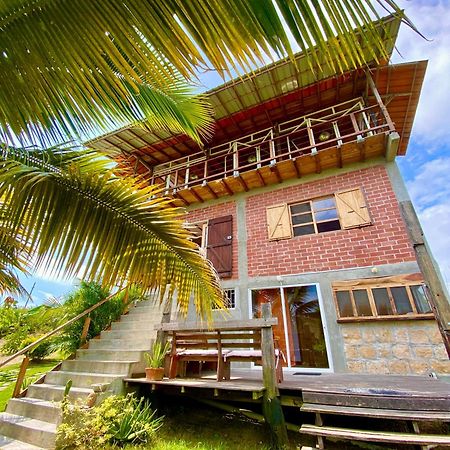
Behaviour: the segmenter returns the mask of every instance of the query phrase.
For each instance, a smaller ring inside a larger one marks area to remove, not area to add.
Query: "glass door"
[[[261,316],[261,305],[266,302],[271,304],[273,316],[278,317],[278,324],[274,329],[274,336],[285,357],[284,366],[303,368],[329,368],[329,363],[317,289],[316,285],[305,285],[280,288],[273,288],[252,290],[252,314],[255,319]]]

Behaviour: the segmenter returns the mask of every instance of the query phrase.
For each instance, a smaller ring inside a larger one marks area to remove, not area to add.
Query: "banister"
[[[17,357],[27,353],[27,352],[47,339],[63,329],[67,326],[75,322],[81,318],[85,316],[99,307],[129,287],[126,286],[115,293],[110,295],[96,304],[90,307],[83,312],[79,314],[75,317],[66,322],[30,344],[17,352],[13,355],[8,358],[4,361],[0,363],[0,367],[2,367]]]

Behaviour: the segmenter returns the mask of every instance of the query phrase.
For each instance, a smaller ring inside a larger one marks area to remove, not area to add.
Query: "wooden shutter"
[[[341,225],[343,229],[346,229],[363,226],[371,224],[371,221],[364,195],[360,188],[355,188],[335,193],[336,205],[340,220]]]
[[[269,240],[276,240],[292,238],[292,230],[290,214],[289,208],[287,204],[268,207],[266,211],[268,228],[268,234]]]
[[[231,277],[232,273],[232,215],[209,220],[208,224],[207,235],[206,256],[212,263],[221,278],[226,278]]]

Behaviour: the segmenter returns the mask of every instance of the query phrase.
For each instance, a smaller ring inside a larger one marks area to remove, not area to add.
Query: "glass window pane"
[[[411,304],[407,294],[407,291],[405,287],[392,287],[391,292],[396,306],[397,312],[399,315],[411,313],[413,312]]]
[[[370,305],[367,291],[365,289],[363,290],[354,290],[353,293],[355,304],[357,310],[358,316],[372,316],[372,313]]]
[[[350,297],[350,293],[347,291],[337,291],[336,296],[338,304],[339,313],[340,317],[353,317],[354,315],[353,311]]]
[[[386,288],[373,288],[372,291],[378,315],[392,315],[393,313],[392,307],[389,299],[388,292]]]
[[[289,208],[291,208],[291,214],[295,214],[300,213],[309,212],[311,211],[310,204],[309,202],[305,203],[304,203],[293,205]]]
[[[325,340],[321,318],[317,289],[314,285],[284,288],[284,295],[286,303],[287,331],[290,349],[289,356],[292,366],[297,367],[308,367],[325,368],[329,367],[327,356]]]
[[[292,221],[293,225],[308,223],[314,222],[313,221],[312,214],[310,213],[306,214],[297,215],[292,217]]]
[[[312,225],[306,225],[304,226],[298,226],[293,228],[294,232],[294,236],[300,236],[310,234],[314,234],[315,232],[314,226]]]
[[[315,217],[316,221],[320,221],[325,220],[335,219],[338,217],[336,209],[329,209],[331,210],[326,210],[317,212],[315,213]]]
[[[326,222],[322,222],[317,224],[317,228],[319,233],[337,230],[341,229],[340,224],[338,220],[334,221]]]
[[[331,208],[335,208],[335,202],[334,198],[330,197],[331,198],[322,199],[314,201],[313,202],[313,207],[314,211],[317,211],[322,209]]]
[[[411,291],[416,307],[418,313],[428,313],[432,311],[428,301],[425,289],[426,288],[422,285],[418,285],[416,286],[410,286]]]

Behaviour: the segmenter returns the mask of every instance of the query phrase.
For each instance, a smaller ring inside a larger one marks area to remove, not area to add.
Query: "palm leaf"
[[[163,295],[169,284],[169,296],[175,292],[180,310],[186,313],[191,296],[200,315],[209,317],[213,304],[223,306],[223,296],[218,279],[210,263],[201,256],[197,245],[190,240],[190,233],[184,226],[182,210],[169,206],[170,199],[161,198],[159,187],[148,186],[142,178],[122,177],[116,175],[111,160],[95,152],[53,148],[45,151],[3,148],[0,168],[0,193],[5,199],[8,217],[7,226],[14,233],[22,229],[22,238],[29,248],[34,264],[58,275],[77,276],[92,280],[101,280],[103,286],[111,287],[128,283],[138,283],[147,291],[158,288]]]
[[[302,51],[317,45],[329,67],[340,71],[359,66],[371,60],[388,59],[389,51],[383,42],[387,30],[382,26],[376,27],[372,21],[379,18],[373,3],[380,3],[389,12],[397,15],[412,26],[392,0],[326,0],[322,1],[298,0],[82,0],[76,2],[67,0],[0,0],[0,124],[4,135],[13,134],[32,137],[34,141],[54,142],[79,133],[92,135],[100,127],[103,131],[113,124],[145,119],[153,126],[165,126],[188,134],[199,142],[208,116],[202,100],[194,100],[196,107],[192,114],[202,119],[198,123],[186,111],[187,99],[183,111],[176,111],[176,102],[171,102],[173,93],[178,94],[182,77],[192,80],[200,64],[222,71],[253,67],[268,57],[292,55],[288,31]],[[363,41],[356,36],[355,26],[365,26]],[[312,51],[309,56],[311,64],[320,60],[318,54]],[[142,95],[142,91],[157,93]]]

